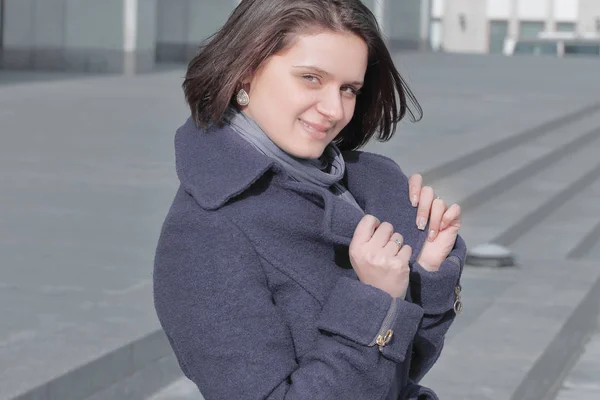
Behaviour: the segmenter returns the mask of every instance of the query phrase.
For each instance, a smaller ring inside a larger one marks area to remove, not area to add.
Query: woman
[[[412,178],[413,205],[419,203],[419,217],[409,198],[408,181],[394,162],[380,155],[356,151],[377,134],[379,140],[389,140],[413,98],[395,68],[371,12],[359,0],[242,0],[222,29],[213,36],[190,63],[183,87],[192,116],[177,132],[175,140],[178,176],[181,184],[162,229],[155,260],[154,292],[157,314],[185,375],[196,384],[206,399],[436,399],[434,392],[417,384],[439,356],[445,334],[460,306],[460,280],[466,246],[458,235],[461,209],[434,198],[431,188],[422,188],[419,175]]]

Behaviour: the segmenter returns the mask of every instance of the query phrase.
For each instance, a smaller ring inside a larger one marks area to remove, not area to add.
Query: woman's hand
[[[356,227],[353,238],[349,247],[349,255],[351,263],[360,281],[382,290],[389,294],[394,298],[404,298],[408,287],[410,270],[409,263],[412,253],[411,247],[403,244],[403,238],[399,233],[395,232],[392,225],[386,222],[381,223],[377,218],[371,215],[365,215]]]
[[[418,206],[417,219],[416,223],[419,229],[424,230],[429,219],[429,226],[428,237],[416,261],[425,269],[429,271],[437,271],[454,246],[461,222],[461,211],[460,206],[454,204],[448,208],[445,202],[439,198],[435,198],[434,191],[430,186],[422,187],[422,175],[416,174],[409,179],[409,193],[413,206]]]

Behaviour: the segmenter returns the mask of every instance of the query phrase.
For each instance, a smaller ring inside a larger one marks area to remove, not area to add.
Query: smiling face
[[[357,94],[361,87],[366,73],[368,58],[368,49],[366,44],[360,37],[349,33],[322,32],[314,35],[299,35],[289,48],[266,59],[252,78],[248,82],[250,103],[241,109],[255,121],[276,145],[288,153],[299,158],[312,159],[319,158],[326,147],[352,119],[355,107]]]

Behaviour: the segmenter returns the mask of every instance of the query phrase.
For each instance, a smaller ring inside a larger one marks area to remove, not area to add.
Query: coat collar
[[[276,166],[272,160],[252,149],[250,144],[238,135],[229,125],[222,128],[215,127],[205,130],[197,127],[191,117],[176,132],[175,141],[176,169],[178,177],[185,190],[192,195],[201,207],[210,210],[214,210],[223,206],[227,201],[243,192],[272,168]]]
[[[232,129],[227,126],[205,130],[197,128],[192,118],[188,118],[184,125],[178,129],[175,138],[176,168],[178,176],[184,189],[191,194],[201,207],[210,210],[215,210],[221,207],[229,200],[242,193],[269,171],[273,171],[282,177],[282,181],[286,181],[287,173],[272,160],[258,152]],[[388,158],[376,154],[356,151],[347,151],[342,153],[346,163],[345,184],[366,213],[374,215],[383,221],[389,221],[414,249],[421,247],[425,239],[425,232],[418,231],[415,226],[416,209],[410,206],[407,179],[395,162]],[[333,196],[327,196],[305,185],[290,183],[297,191],[305,191],[323,198],[325,206],[324,225],[324,233],[333,242],[344,245],[349,245],[355,229],[363,214],[351,205]]]

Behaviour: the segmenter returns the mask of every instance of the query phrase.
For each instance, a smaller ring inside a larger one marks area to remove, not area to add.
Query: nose
[[[336,122],[342,120],[344,116],[344,111],[342,99],[342,96],[339,90],[329,90],[323,94],[319,101],[317,105],[317,110],[331,121]]]

